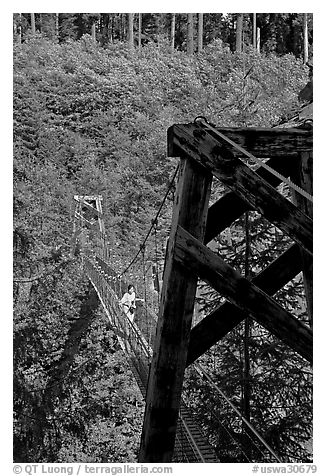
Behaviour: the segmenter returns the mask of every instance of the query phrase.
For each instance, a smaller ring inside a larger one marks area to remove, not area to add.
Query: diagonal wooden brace
[[[264,217],[277,226],[286,234],[299,244],[307,252],[312,254],[313,245],[312,234],[312,220],[297,207],[280,194],[264,179],[233,155],[231,151],[227,148],[211,133],[193,124],[185,124],[183,125],[175,125],[169,129],[169,133],[173,139],[175,153],[179,152],[187,155],[208,169],[219,179],[251,207],[261,213]]]
[[[195,326],[191,330],[187,361],[187,366],[192,363],[212,346],[234,329],[247,316],[246,312],[233,304],[229,302],[225,302],[203,319]],[[272,295],[280,289],[298,274],[302,269],[300,250],[299,245],[293,245],[267,267],[252,279],[251,282],[267,294]]]
[[[278,303],[234,269],[215,253],[201,243],[188,232],[179,226],[176,235],[176,252],[175,257],[176,261],[193,273],[195,276],[199,276],[224,296],[233,304],[247,313],[260,324],[284,342],[310,362],[312,362],[312,330],[281,307]]]
[[[227,192],[222,197],[209,207],[207,221],[205,238],[204,242],[207,243],[214,238],[226,228],[230,226],[237,219],[244,213],[252,208],[234,192]],[[266,162],[270,167],[287,177],[293,173],[298,162],[298,157],[291,156],[285,159],[273,158]],[[280,180],[265,169],[260,167],[256,170],[256,174],[265,179],[268,183],[274,187],[278,186],[281,182]]]

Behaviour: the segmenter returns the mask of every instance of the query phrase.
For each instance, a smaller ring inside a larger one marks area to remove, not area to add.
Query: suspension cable
[[[244,451],[239,441],[238,441],[227,427],[221,420],[216,413],[217,412],[213,412],[210,407],[210,412],[211,416],[215,419],[223,430],[227,433],[232,441],[238,446],[240,452],[240,454],[241,452],[248,462],[250,462],[250,460],[248,456]]]
[[[177,173],[179,169],[179,163],[176,168],[173,176],[170,182],[167,190],[158,210],[155,217],[152,221],[151,227],[150,228],[143,242],[140,246],[140,248],[135,256],[129,264],[123,271],[119,276],[121,276],[126,273],[127,270],[134,264],[141,252],[143,246],[145,246],[146,242],[149,237],[152,230],[154,226],[155,221],[157,221],[157,219],[161,211],[169,193],[174,183]]]
[[[268,444],[256,430],[247,420],[225,394],[216,384],[213,380],[207,373],[200,363],[196,363],[198,364],[194,364],[194,367],[200,375],[203,375],[218,392],[237,414],[241,419],[267,449],[274,457],[277,461],[277,462],[281,463],[282,462],[271,447]]]
[[[202,454],[200,449],[199,449],[197,444],[190,431],[182,415],[181,409],[180,408],[179,417],[181,422],[181,426],[183,426],[186,435],[188,440],[190,442],[202,463],[205,463],[205,460]]]
[[[154,224],[154,235],[155,255],[155,270],[154,283],[156,283],[157,287],[157,299],[158,309],[159,311],[160,301],[160,288],[159,281],[158,262],[158,256],[157,237],[157,220],[155,220],[153,224]]]
[[[147,289],[146,274],[145,255],[145,245],[141,248],[142,256],[142,260],[143,280],[144,293],[145,313],[146,328],[147,336],[147,341],[150,342],[150,331],[148,318],[147,305],[147,292],[146,287]],[[151,360],[148,360],[148,365],[150,361]]]

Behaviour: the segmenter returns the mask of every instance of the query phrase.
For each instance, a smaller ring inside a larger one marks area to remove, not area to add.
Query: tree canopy
[[[129,22],[129,13],[41,13],[31,14],[14,14],[14,25],[15,33],[19,39],[24,41],[25,36],[32,27],[32,14],[35,19],[35,30],[41,32],[49,38],[63,43],[69,39],[78,40],[85,34],[94,35],[98,42],[105,47],[110,44],[118,42],[125,42],[129,40],[129,31],[131,24],[134,33],[133,38],[135,46],[139,46],[139,38],[142,45],[152,42],[160,42],[163,38],[173,40],[173,48],[186,52],[189,45],[189,32],[187,28],[188,13],[147,13],[133,14],[132,23]],[[192,35],[196,52],[198,43],[198,36],[202,34],[202,42],[204,47],[218,38],[232,50],[236,50],[237,23],[238,15],[241,15],[241,32],[238,31],[242,40],[241,50],[253,45],[254,27],[259,28],[260,46],[261,51],[268,53],[272,52],[281,55],[291,53],[298,57],[303,56],[304,42],[304,13],[246,13],[240,14],[232,13],[203,13],[202,30],[199,26],[200,20],[200,14],[191,14],[193,26]],[[308,40],[311,50],[313,41],[312,32],[312,14],[307,14],[308,26]],[[172,27],[174,32],[172,36]]]

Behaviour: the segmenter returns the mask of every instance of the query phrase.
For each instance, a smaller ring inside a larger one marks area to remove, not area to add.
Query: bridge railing
[[[138,328],[134,323],[129,320],[118,304],[118,297],[109,281],[109,277],[96,261],[85,256],[84,261],[84,265],[86,272],[94,287],[96,289],[109,318],[110,323],[117,334],[122,340],[125,350],[128,354],[132,353],[144,362],[149,362],[151,355],[151,349]]]
[[[88,252],[84,254],[84,267],[89,278],[97,292],[111,324],[134,368],[141,382],[143,395],[145,395],[152,352],[152,347],[156,329],[157,317],[151,309],[147,308],[146,303],[138,303],[135,322],[131,322],[119,306],[119,298],[128,286],[101,257]],[[186,420],[189,419],[189,411],[183,402],[180,411],[174,460],[180,462],[205,462],[202,452],[193,438]],[[280,461],[270,447],[262,442],[260,437],[249,424],[245,431],[255,447],[259,448],[262,458],[258,461]],[[203,379],[203,367],[200,372],[196,364],[193,369],[199,381]],[[230,406],[230,412],[240,425],[240,419],[236,409]],[[221,392],[218,388],[214,388],[214,381],[209,384],[213,392]],[[234,445],[239,446],[239,441],[235,438]],[[231,438],[233,432],[225,430]],[[244,455],[246,462],[251,460]],[[203,381],[203,385],[208,383]]]
[[[89,252],[84,252],[83,261],[85,270],[100,299],[113,329],[118,337],[120,343],[136,371],[141,384],[144,397],[146,391],[147,381],[152,353],[151,345],[155,334],[156,320],[153,312],[145,308],[147,304],[140,304],[137,310],[137,323],[130,321],[120,307],[118,296],[125,284],[118,279],[115,272],[107,263],[97,256]],[[176,462],[217,462],[216,455],[210,453],[204,444],[202,449],[197,437],[193,435],[189,427],[189,423],[191,416],[184,405],[180,410],[180,415],[176,440],[174,456],[173,460]],[[146,316],[146,324],[142,321]],[[206,448],[206,455],[203,454]]]

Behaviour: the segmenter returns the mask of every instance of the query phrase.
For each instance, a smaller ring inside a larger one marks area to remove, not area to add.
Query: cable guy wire
[[[179,163],[178,165],[171,180],[167,190],[156,215],[152,222],[151,226],[146,236],[137,253],[128,266],[124,269],[122,273],[120,273],[119,277],[123,275],[135,262],[142,251],[142,250],[145,245],[156,222],[168,195],[171,189],[178,171],[179,169]]]

